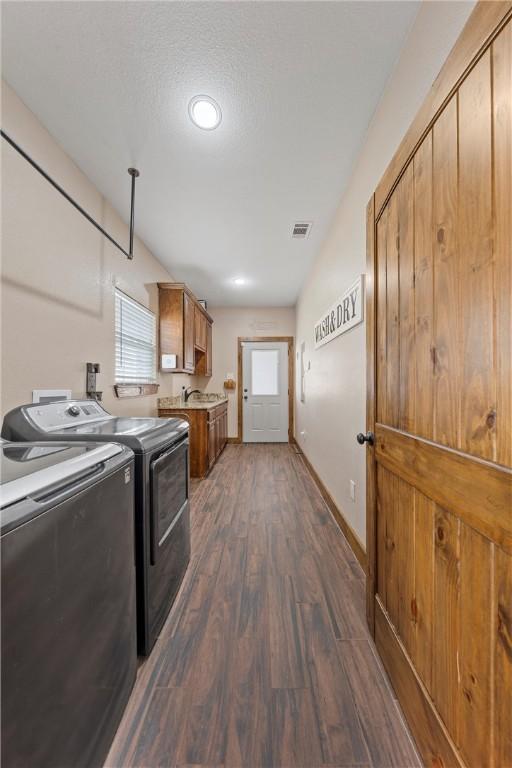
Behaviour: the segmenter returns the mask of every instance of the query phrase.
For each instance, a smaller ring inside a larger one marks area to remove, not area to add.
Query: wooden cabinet
[[[160,357],[160,371],[170,373],[186,373],[207,376],[212,376],[212,319],[184,283],[159,283]],[[176,367],[171,367],[165,355],[176,355]]]
[[[204,477],[212,467],[227,443],[228,422],[227,411],[227,401],[212,408],[196,408],[192,409],[168,408],[159,409],[159,417],[179,417],[188,421],[190,428],[190,462],[191,476],[198,478]]]

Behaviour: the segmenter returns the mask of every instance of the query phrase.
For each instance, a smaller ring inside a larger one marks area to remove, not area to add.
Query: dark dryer
[[[23,405],[9,412],[3,421],[2,438],[13,440],[47,440],[119,442],[131,448],[135,454],[135,512],[137,579],[137,620],[139,653],[145,655],[149,653],[168,614],[186,570],[190,557],[189,480],[189,454],[188,423],[180,419],[114,417],[105,410],[100,403],[89,399]]]
[[[137,663],[135,620],[135,579],[133,515],[133,453],[123,446],[107,444],[0,444],[1,585],[1,768],[97,768],[103,764],[135,680]]]

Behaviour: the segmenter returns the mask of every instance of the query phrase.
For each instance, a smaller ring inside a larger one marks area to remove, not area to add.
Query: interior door
[[[376,643],[427,765],[505,768],[512,765],[512,157],[512,24],[510,20],[476,61],[428,130],[381,211],[369,206],[368,238],[373,314],[369,312],[368,420],[370,448],[368,462],[368,612]]]
[[[242,342],[243,382],[243,442],[288,442],[289,403],[288,398],[288,342]]]

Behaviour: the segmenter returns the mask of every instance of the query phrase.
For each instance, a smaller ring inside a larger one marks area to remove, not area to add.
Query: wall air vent
[[[312,224],[311,222],[299,222],[294,224],[292,232],[292,238],[301,238],[303,239],[308,237]]]
[[[269,321],[260,321],[254,320],[249,324],[252,331],[269,331],[277,329],[277,323],[271,320]]]

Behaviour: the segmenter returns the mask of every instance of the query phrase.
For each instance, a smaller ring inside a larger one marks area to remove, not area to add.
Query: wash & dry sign
[[[363,297],[364,279],[362,274],[329,309],[315,325],[314,328],[315,348],[322,346],[353,327],[363,321]]]

